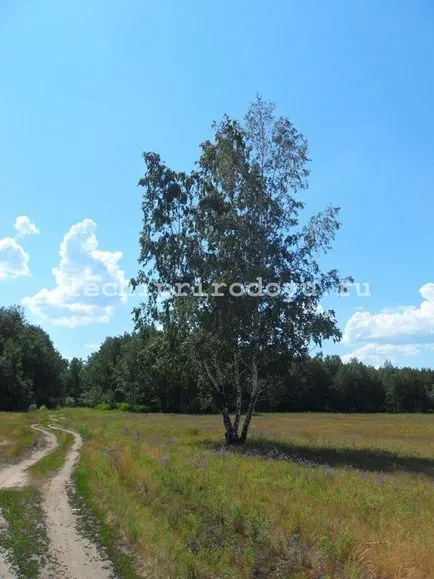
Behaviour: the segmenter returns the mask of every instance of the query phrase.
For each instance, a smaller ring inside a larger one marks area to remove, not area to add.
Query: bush
[[[67,407],[74,407],[76,406],[76,402],[74,398],[69,396],[65,398],[64,406]]]
[[[37,410],[38,408],[36,404],[31,404],[28,408],[28,410],[29,412]]]
[[[39,411],[43,411],[47,410],[47,407],[45,405],[41,405],[39,408]]]
[[[121,411],[126,412],[130,411],[132,409],[129,403],[125,402],[119,402],[121,403],[116,403],[115,406],[116,409]]]
[[[108,411],[112,409],[111,405],[107,403],[104,402],[97,404],[95,407],[96,410],[103,411]]]

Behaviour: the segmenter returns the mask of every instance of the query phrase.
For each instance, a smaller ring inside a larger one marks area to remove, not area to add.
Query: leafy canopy
[[[148,297],[134,313],[137,324],[158,324],[171,336],[175,347],[188,350],[200,374],[205,377],[220,403],[224,416],[227,438],[238,438],[239,415],[244,399],[247,404],[247,416],[252,413],[271,361],[281,356],[305,354],[310,343],[321,344],[325,338],[340,339],[334,312],[319,308],[321,297],[342,283],[337,270],[322,271],[318,256],[329,249],[339,226],[337,208],[329,207],[303,223],[301,217],[304,203],[299,194],[307,189],[308,159],[307,142],[288,119],[275,116],[274,107],[259,96],[249,109],[243,122],[224,117],[222,121],[213,125],[214,138],[201,144],[201,155],[194,170],[189,173],[175,171],[167,167],[156,152],[143,153],[146,171],[139,183],[143,188],[143,226],[140,238],[140,270],[132,283],[133,287],[147,284]],[[235,407],[235,425],[230,422],[229,411]],[[161,283],[168,291],[161,293]]]

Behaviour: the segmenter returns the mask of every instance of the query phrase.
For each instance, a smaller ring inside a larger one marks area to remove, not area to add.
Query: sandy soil
[[[81,436],[75,432],[50,424],[50,428],[70,433],[74,436],[74,442],[67,455],[64,465],[59,471],[48,483],[44,491],[43,507],[46,517],[47,530],[50,544],[50,554],[53,562],[43,574],[43,578],[94,579],[107,579],[115,576],[109,563],[103,559],[95,544],[80,535],[77,529],[77,518],[68,500],[68,489],[71,484],[71,476],[79,457],[80,449],[83,443]]]
[[[0,578],[3,579],[17,579],[17,577],[10,569],[6,561],[6,556],[1,550],[0,553]]]

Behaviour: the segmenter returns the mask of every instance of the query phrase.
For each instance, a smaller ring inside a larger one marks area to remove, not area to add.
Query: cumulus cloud
[[[64,237],[59,250],[60,264],[52,270],[55,282],[54,289],[41,289],[36,295],[24,298],[22,303],[33,313],[53,324],[72,327],[94,323],[108,323],[116,306],[127,301],[126,287],[127,283],[124,272],[118,265],[122,252],[101,251],[98,247],[95,222],[89,219],[85,219],[71,227]]]
[[[366,364],[378,367],[388,360],[397,365],[408,362],[426,352],[434,350],[434,283],[426,283],[419,290],[422,300],[419,306],[403,306],[393,309],[384,309],[376,314],[363,310],[356,311],[348,321],[344,329],[342,342],[346,344],[354,344],[358,346],[352,353],[342,356],[343,361],[348,362],[354,357]]]
[[[365,311],[356,311],[346,324],[343,334],[343,343],[371,342],[403,343],[434,342],[434,283],[428,283],[421,287],[419,291],[423,299],[422,303],[418,306],[405,306],[392,310],[384,310],[375,314]]]
[[[40,232],[36,225],[31,221],[29,217],[25,216],[18,216],[15,221],[14,227],[18,232],[18,236],[24,237],[30,235],[38,235]]]
[[[29,265],[29,256],[21,246],[17,243],[15,239],[7,237],[9,238],[0,239],[0,280],[3,280],[7,278],[15,278],[23,276],[30,276]]]
[[[350,362],[352,358],[356,358],[361,362],[368,365],[379,367],[383,365],[387,360],[395,365],[403,358],[410,358],[419,356],[422,352],[422,350],[428,348],[432,349],[432,345],[420,345],[416,344],[398,345],[386,344],[368,343],[358,348],[349,354],[342,356],[342,361],[346,363]]]

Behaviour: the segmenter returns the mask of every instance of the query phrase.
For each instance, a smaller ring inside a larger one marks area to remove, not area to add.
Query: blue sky
[[[344,344],[326,346],[324,350],[378,364],[388,358],[399,364],[432,365],[434,357],[434,274],[432,267],[434,197],[431,190],[434,182],[434,106],[434,6],[429,0],[401,1],[228,1],[210,2],[78,0],[0,0],[0,210],[0,304],[24,303],[30,320],[45,327],[64,356],[86,356],[107,336],[131,330],[131,299],[108,298],[66,301],[63,291],[67,276],[99,275],[112,284],[136,274],[141,190],[136,185],[143,172],[142,150],[155,150],[175,169],[189,169],[198,155],[198,144],[210,134],[210,122],[226,113],[240,118],[257,91],[277,103],[279,113],[289,116],[310,141],[311,185],[306,197],[309,212],[331,203],[341,206],[343,227],[326,262],[370,285],[371,295],[330,299],[344,333]]]

